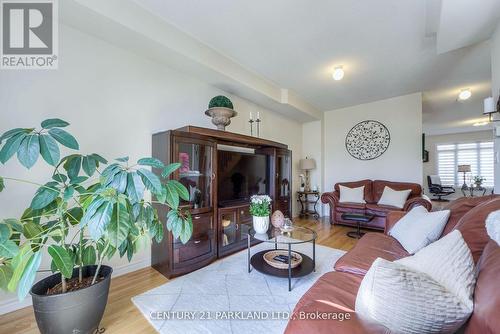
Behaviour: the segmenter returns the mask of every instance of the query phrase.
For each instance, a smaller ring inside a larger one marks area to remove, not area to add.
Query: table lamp
[[[306,175],[305,178],[306,178],[305,183],[305,191],[307,192],[311,191],[309,173],[309,171],[315,169],[316,167],[316,163],[314,159],[309,159],[306,157],[305,159],[301,159],[299,162],[299,167],[301,170],[305,170]]]
[[[463,182],[464,182],[462,186],[462,190],[464,190],[468,189],[468,187],[466,183],[466,173],[470,173],[471,171],[471,165],[458,165],[458,171],[459,173],[463,173]]]

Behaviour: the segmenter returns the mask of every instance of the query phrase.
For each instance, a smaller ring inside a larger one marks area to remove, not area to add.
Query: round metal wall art
[[[375,120],[366,120],[355,125],[348,133],[345,140],[345,145],[348,152],[354,158],[361,160],[372,160],[377,158],[383,154],[388,148],[390,144],[390,133],[385,125]]]

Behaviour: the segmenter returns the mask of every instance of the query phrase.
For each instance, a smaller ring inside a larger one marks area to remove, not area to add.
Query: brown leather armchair
[[[406,212],[417,206],[423,206],[430,211],[432,209],[432,205],[430,201],[422,195],[422,188],[419,184],[413,183],[395,182],[380,180],[367,180],[339,183],[335,184],[333,192],[326,192],[322,194],[321,199],[323,203],[329,204],[330,210],[330,223],[353,226],[357,225],[351,221],[342,220],[342,214],[349,213],[370,214],[374,216],[373,220],[363,226],[364,227],[381,230],[385,230],[386,218],[390,211],[399,211]],[[403,208],[377,204],[381,197],[385,186],[387,186],[395,190],[412,190]],[[351,188],[355,188],[364,186],[364,196],[365,204],[355,203],[339,203],[339,193],[340,185]]]

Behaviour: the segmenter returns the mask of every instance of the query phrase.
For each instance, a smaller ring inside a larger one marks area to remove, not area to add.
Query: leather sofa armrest
[[[424,195],[425,196],[416,197],[410,198],[412,199],[407,200],[403,208],[403,211],[409,211],[413,208],[417,206],[422,206],[428,210],[429,211],[433,210],[432,209],[432,204],[428,197]]]
[[[336,191],[332,191],[334,192],[326,192],[321,195],[321,199],[322,203],[327,204],[329,204],[330,210],[330,217],[334,217],[334,209],[339,200],[339,193]]]
[[[388,233],[392,228],[407,212],[405,211],[390,211],[386,217],[386,220],[385,225],[384,234],[388,235]]]

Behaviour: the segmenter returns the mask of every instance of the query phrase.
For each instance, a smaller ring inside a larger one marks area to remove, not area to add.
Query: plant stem
[[[79,260],[80,258],[79,267],[79,284],[80,282],[81,284],[83,276],[82,278],[83,272],[82,274],[83,266],[83,229],[80,230],[79,249]]]
[[[109,245],[109,243],[107,243],[99,259],[98,265],[91,284],[92,286],[95,282],[98,276],[102,263],[102,262],[104,258]]]

